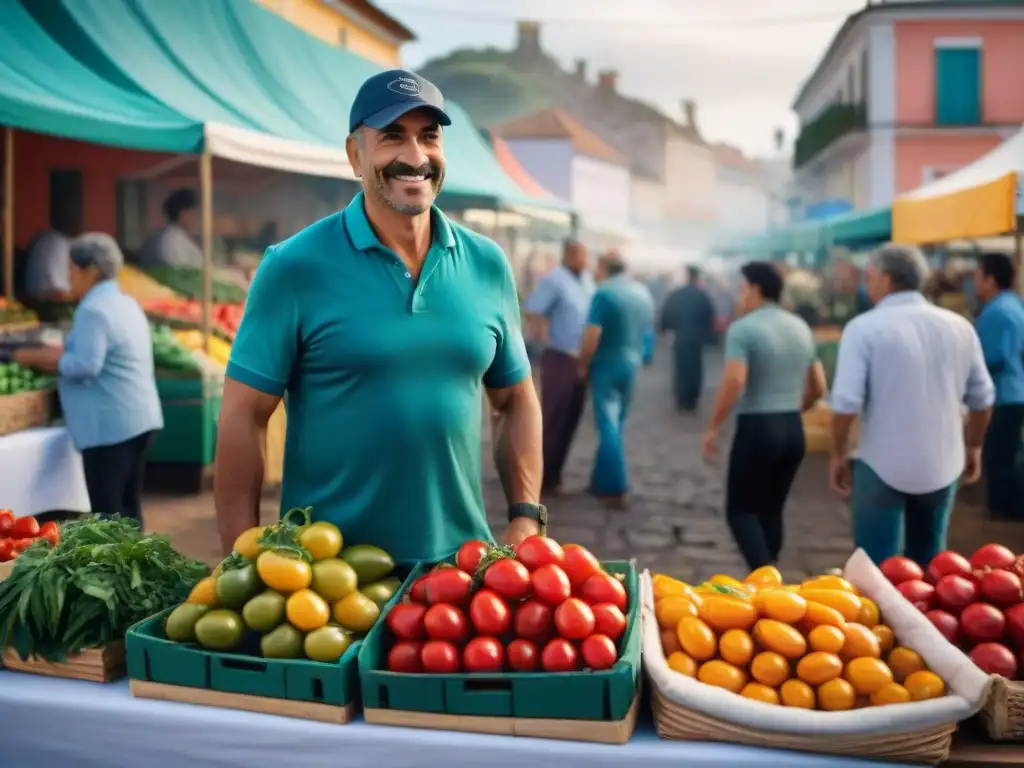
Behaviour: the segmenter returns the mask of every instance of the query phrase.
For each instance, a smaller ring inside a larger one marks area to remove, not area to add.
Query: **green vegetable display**
[[[11,362],[0,366],[0,396],[20,394],[27,392],[38,391],[52,388],[56,386],[56,378],[52,376],[38,373]]]
[[[165,325],[155,325],[150,328],[153,347],[154,365],[158,369],[201,373],[201,366],[192,353],[177,338],[169,326]]]
[[[38,657],[58,663],[68,656],[124,638],[125,631],[135,623],[184,601],[199,580],[210,573],[205,564],[184,557],[171,547],[168,537],[143,534],[136,523],[128,519],[94,517],[63,524],[61,541],[55,549],[43,541],[33,544],[19,557],[11,574],[0,585],[0,637],[23,658]]]
[[[203,277],[201,269],[154,267],[147,271],[150,276],[176,293],[190,299],[203,299]],[[212,301],[217,304],[239,304],[244,302],[246,297],[246,291],[237,284],[214,278]]]

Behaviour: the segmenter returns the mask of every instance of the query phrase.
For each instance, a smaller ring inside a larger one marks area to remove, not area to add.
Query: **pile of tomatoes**
[[[902,556],[891,557],[880,565],[884,574],[909,601],[922,611],[947,639],[967,652],[974,664],[988,674],[997,674],[1009,679],[1024,679],[1024,556],[1019,557],[1002,545],[993,543],[981,547],[969,559],[954,551],[941,552],[923,569],[916,563]]]
[[[388,671],[407,673],[567,672],[581,669],[604,670],[613,667],[618,658],[617,642],[627,630],[628,595],[621,581],[603,570],[597,558],[583,547],[571,544],[563,547],[549,537],[538,535],[529,537],[513,549],[499,549],[479,540],[467,541],[457,553],[455,564],[442,564],[412,584],[403,601],[392,607],[385,620],[394,640],[387,662]]]
[[[35,518],[30,516],[16,518],[12,510],[2,509],[0,513],[0,562],[5,562],[13,560],[38,539],[45,539],[55,546],[60,542],[60,531],[59,524],[55,522],[47,522],[41,526]]]

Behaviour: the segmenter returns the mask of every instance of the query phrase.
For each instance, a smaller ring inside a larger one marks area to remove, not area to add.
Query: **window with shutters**
[[[981,47],[966,46],[936,47],[935,54],[936,107],[935,122],[941,126],[963,126],[978,125],[982,123]]]

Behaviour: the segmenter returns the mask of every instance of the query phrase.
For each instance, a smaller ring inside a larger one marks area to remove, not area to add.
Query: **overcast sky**
[[[790,106],[800,84],[812,70],[847,15],[865,6],[865,0],[604,0],[377,0],[378,5],[404,21],[421,40],[405,49],[405,62],[412,67],[459,47],[513,46],[517,17],[543,21],[542,44],[570,69],[575,58],[587,58],[591,74],[606,67],[620,70],[620,91],[657,104],[674,116],[680,116],[682,98],[697,99],[699,127],[708,139],[734,143],[749,153],[772,154],[774,127],[784,127],[791,142],[797,125]]]

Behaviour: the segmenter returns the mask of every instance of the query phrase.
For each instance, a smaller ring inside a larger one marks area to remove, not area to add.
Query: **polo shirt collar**
[[[904,306],[924,303],[928,300],[918,291],[901,291],[887,296],[877,303],[875,307],[887,307]]]
[[[354,247],[362,252],[375,249],[388,250],[379,240],[368,220],[365,211],[364,192],[360,191],[346,207],[342,213],[345,226]],[[455,246],[455,238],[451,223],[437,206],[433,205],[431,209],[431,217],[433,243],[449,250]]]

